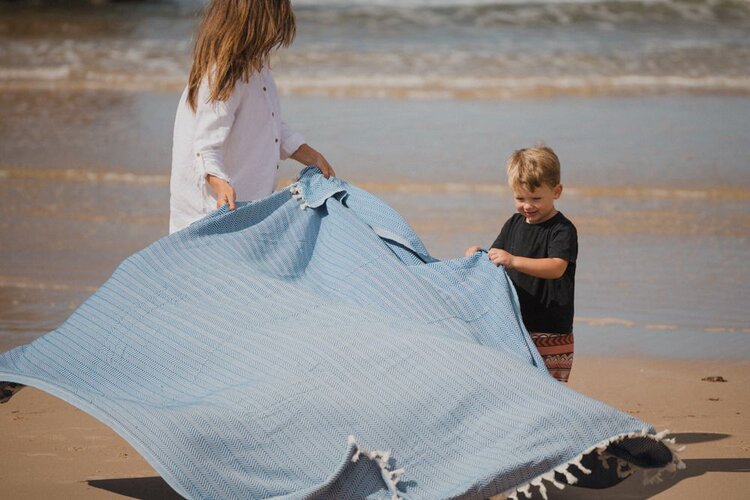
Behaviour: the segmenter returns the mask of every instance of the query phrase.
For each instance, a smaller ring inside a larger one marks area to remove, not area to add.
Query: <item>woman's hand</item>
[[[335,178],[335,172],[331,166],[322,154],[318,153],[318,158],[312,163],[317,166],[318,166],[325,178],[329,178],[333,175]]]
[[[236,194],[234,189],[229,182],[225,180],[210,174],[209,173],[206,177],[207,182],[215,194],[217,199],[217,208],[219,208],[226,204],[229,204],[229,210],[235,210],[236,206],[235,204]]]
[[[290,157],[307,166],[314,165],[318,167],[326,178],[336,175],[334,170],[323,155],[307,144],[302,144]]]
[[[470,257],[476,253],[481,251],[481,247],[477,246],[471,246],[465,250],[465,257]]]

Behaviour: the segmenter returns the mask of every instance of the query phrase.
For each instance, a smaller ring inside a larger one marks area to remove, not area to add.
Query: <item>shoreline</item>
[[[381,76],[374,84],[370,75],[357,75],[348,77],[306,76],[278,77],[279,94],[286,98],[314,97],[318,98],[371,99],[405,101],[476,101],[497,102],[517,100],[539,100],[561,98],[636,98],[668,96],[750,97],[750,76],[715,76],[689,77],[673,75],[624,74],[617,76],[588,75],[583,77],[564,76],[557,81],[544,77],[464,77],[456,75],[406,76],[391,75]],[[127,75],[99,75],[94,77],[72,78],[67,72],[39,79],[33,71],[28,75],[19,72],[19,78],[0,78],[0,92],[26,92],[41,91],[70,92],[103,91],[123,93],[181,93],[185,87],[187,74],[166,78],[156,74],[144,78]]]
[[[750,187],[736,184],[712,184],[708,183],[676,185],[670,181],[663,184],[638,184],[620,185],[592,184],[575,185],[566,189],[566,196],[577,198],[611,198],[641,201],[652,199],[676,199],[692,201],[750,201]],[[60,182],[77,184],[150,185],[169,186],[170,176],[169,171],[158,173],[134,173],[126,169],[116,168],[108,170],[93,168],[44,168],[0,163],[0,180],[51,182]],[[507,184],[499,181],[495,182],[430,181],[422,182],[408,178],[392,178],[387,181],[380,181],[352,178],[346,181],[381,197],[390,194],[481,195],[510,197],[511,191]],[[284,189],[295,181],[295,177],[287,175],[277,178],[276,191]]]
[[[662,484],[642,486],[638,477],[633,477],[614,487],[604,490],[586,490],[574,488],[550,492],[550,499],[579,499],[653,498],[666,499],[707,498],[740,499],[750,488],[750,474],[736,474],[750,470],[750,428],[746,423],[750,408],[750,393],[745,389],[750,381],[750,361],[704,360],[680,360],[639,357],[602,357],[578,356],[575,361],[570,384],[571,388],[616,407],[646,421],[660,431],[668,428],[679,444],[688,447],[680,454],[688,468],[675,474],[664,473]],[[179,498],[139,454],[113,431],[82,411],[39,390],[26,388],[0,407],[0,433],[3,491],[10,498],[72,497],[86,499],[116,498],[122,495],[139,498]],[[727,382],[708,382],[701,378],[722,376]]]

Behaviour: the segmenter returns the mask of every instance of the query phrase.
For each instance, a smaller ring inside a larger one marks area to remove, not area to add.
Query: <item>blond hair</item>
[[[560,163],[558,157],[551,148],[544,146],[521,149],[514,152],[508,160],[507,165],[508,181],[511,187],[523,187],[533,192],[544,183],[552,188],[560,184]]]
[[[196,37],[193,61],[188,81],[188,103],[195,112],[198,92],[204,77],[209,76],[209,102],[226,101],[230,96],[238,80],[247,81],[254,71],[259,71],[268,63],[271,51],[277,48],[290,46],[296,34],[296,26],[290,0],[211,0],[206,7]]]

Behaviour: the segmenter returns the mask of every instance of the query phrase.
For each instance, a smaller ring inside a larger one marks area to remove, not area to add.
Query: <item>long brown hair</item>
[[[204,77],[209,76],[210,102],[228,100],[238,80],[248,80],[254,71],[259,71],[268,62],[272,49],[290,46],[296,34],[296,26],[290,0],[211,0],[206,6],[196,37],[193,62],[188,81],[188,103],[194,112],[196,108],[196,102],[199,88]]]

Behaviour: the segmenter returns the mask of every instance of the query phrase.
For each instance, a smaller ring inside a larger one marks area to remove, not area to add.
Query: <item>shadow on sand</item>
[[[115,493],[127,497],[145,500],[179,500],[183,498],[178,494],[159,476],[153,477],[127,478],[91,480],[87,481],[90,486]]]
[[[636,475],[611,488],[597,490],[569,487],[561,491],[548,489],[550,500],[593,500],[642,499],[649,498],[666,490],[683,480],[710,472],[750,472],[750,458],[716,458],[714,459],[685,459],[686,469],[673,474],[668,473],[662,474],[663,482],[655,485],[643,486],[641,473]],[[151,477],[92,480],[86,482],[91,486],[132,498],[144,500],[155,500],[160,499],[177,500],[181,498],[161,477]],[[726,434],[708,433],[682,433],[673,435],[681,445],[722,440],[730,436]],[[542,498],[536,491],[533,498]]]
[[[601,490],[589,490],[581,488],[569,487],[561,491],[549,491],[549,500],[596,500],[639,499],[650,498],[670,488],[676,484],[686,479],[699,476],[711,472],[750,472],[750,458],[713,458],[709,459],[684,459],[686,468],[675,473],[662,473],[663,482],[651,485],[643,485],[643,473],[637,473],[616,486]],[[729,434],[711,433],[678,433],[670,435],[681,445],[685,445],[715,441],[727,438]],[[541,498],[536,492],[533,498]]]

